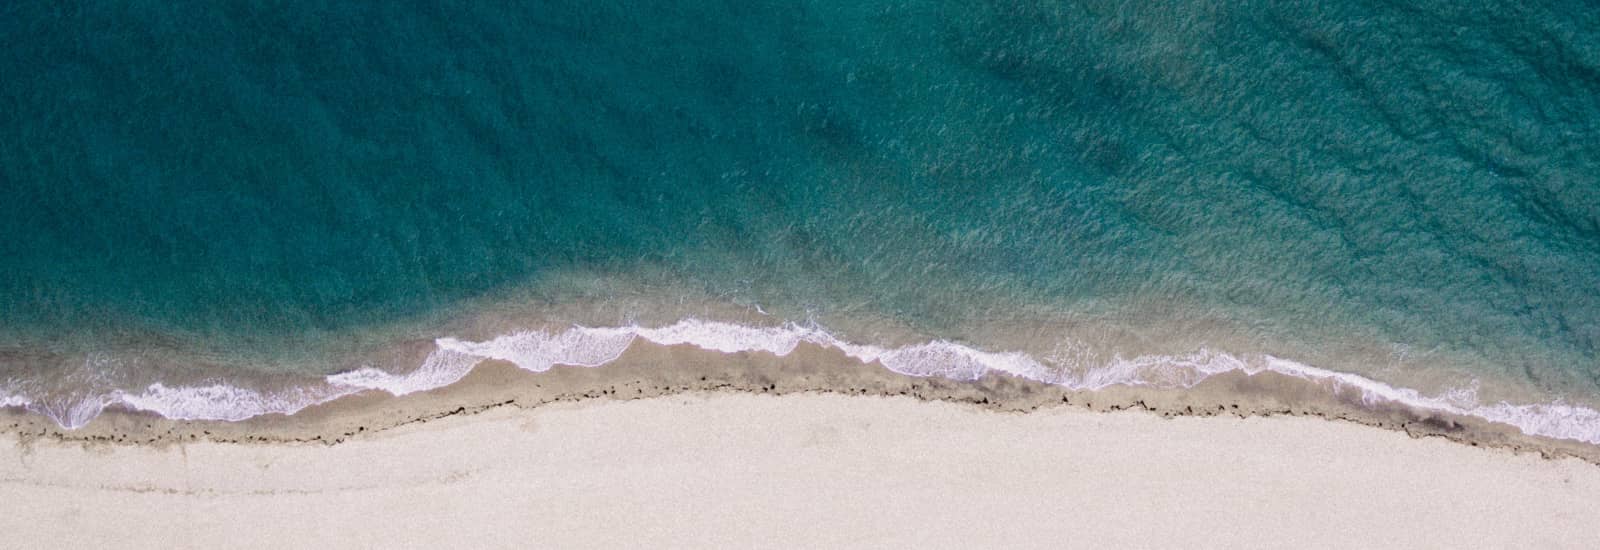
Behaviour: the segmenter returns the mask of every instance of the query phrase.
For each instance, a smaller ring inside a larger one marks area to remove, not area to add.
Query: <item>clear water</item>
[[[130,3],[75,5],[15,1],[0,12],[0,383],[15,404],[181,383],[260,384],[286,376],[322,376],[369,365],[400,372],[417,364],[381,359],[405,344],[571,324],[664,326],[680,319],[817,323],[854,342],[895,346],[944,338],[977,349],[1059,356],[1065,346],[1104,358],[1207,350],[1267,354],[1435,393],[1476,384],[1528,402],[1600,399],[1600,12],[1582,2],[943,2],[923,1],[391,3],[331,6],[318,2]]]

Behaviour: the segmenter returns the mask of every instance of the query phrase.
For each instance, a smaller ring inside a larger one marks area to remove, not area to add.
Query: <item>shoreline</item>
[[[1076,407],[1099,411],[1142,410],[1164,416],[1306,416],[1404,432],[1416,438],[1441,437],[1466,446],[1497,448],[1554,458],[1573,457],[1600,466],[1600,445],[1526,434],[1515,427],[1475,417],[1409,407],[1396,403],[1367,403],[1354,391],[1336,391],[1316,382],[1273,372],[1250,374],[1236,371],[1213,375],[1186,390],[1117,385],[1096,390],[1076,390],[991,371],[972,381],[898,374],[876,363],[860,363],[837,349],[803,342],[787,355],[744,351],[723,354],[686,344],[635,343],[614,360],[598,367],[558,366],[542,372],[529,372],[504,361],[490,360],[478,364],[460,380],[437,389],[396,396],[374,389],[305,408],[292,415],[269,414],[238,421],[173,420],[148,412],[111,408],[82,428],[68,430],[39,415],[13,409],[0,410],[0,431],[27,445],[36,440],[91,444],[164,446],[202,441],[254,444],[338,444],[409,425],[507,407],[530,409],[558,403],[592,400],[630,400],[698,392],[723,392],[785,395],[820,393],[910,397],[925,401],[953,402],[990,410],[1024,413],[1060,407]]]

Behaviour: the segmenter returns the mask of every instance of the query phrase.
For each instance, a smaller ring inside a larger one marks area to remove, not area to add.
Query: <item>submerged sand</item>
[[[1164,417],[1148,412],[1103,413],[1059,406],[1026,414],[907,397],[693,392],[638,400],[591,400],[526,409],[511,406],[410,424],[339,444],[236,444],[205,441],[158,446],[89,444],[41,438],[13,448],[0,467],[0,495],[9,505],[0,520],[6,546],[295,547],[322,545],[366,547],[908,547],[1179,547],[1600,547],[1600,467],[1574,459],[1555,460],[1306,417]]]

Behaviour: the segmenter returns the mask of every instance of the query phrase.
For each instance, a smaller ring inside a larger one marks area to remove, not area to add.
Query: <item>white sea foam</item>
[[[782,356],[792,353],[802,342],[835,349],[864,363],[876,363],[892,371],[911,376],[972,380],[996,372],[1089,392],[1119,385],[1182,389],[1221,373],[1240,372],[1250,375],[1273,372],[1327,385],[1335,392],[1357,391],[1365,404],[1396,403],[1422,410],[1474,417],[1513,426],[1528,434],[1600,444],[1600,411],[1561,403],[1535,404],[1479,403],[1474,389],[1457,390],[1433,397],[1349,373],[1335,372],[1268,355],[1240,356],[1204,349],[1185,355],[1149,355],[1098,362],[1053,358],[1048,364],[1023,353],[987,351],[943,340],[897,347],[885,347],[844,341],[818,327],[792,324],[758,327],[692,319],[661,327],[573,327],[562,331],[523,331],[480,342],[448,338],[436,339],[437,349],[417,368],[403,375],[369,367],[326,377],[324,386],[269,393],[223,385],[172,387],[156,384],[138,392],[122,392],[49,400],[31,399],[21,394],[0,392],[0,406],[22,406],[49,417],[68,429],[82,426],[108,406],[119,405],[181,419],[239,420],[268,413],[292,414],[306,407],[365,390],[381,390],[397,396],[453,385],[484,360],[503,360],[537,373],[558,365],[596,367],[616,360],[638,339],[661,345],[686,345],[723,353],[766,353]]]
[[[753,327],[734,324],[687,319],[674,324],[659,328],[632,328],[626,329],[651,342],[663,345],[675,345],[688,344],[704,349],[726,353],[732,353],[760,351],[782,356],[789,354],[803,341],[815,341],[832,337],[817,329],[805,328],[793,324],[773,327]]]
[[[354,390],[369,389],[381,390],[397,396],[442,387],[456,382],[466,375],[472,367],[483,360],[483,356],[470,355],[447,349],[440,349],[429,354],[420,367],[405,375],[397,375],[371,367],[366,367],[346,373],[331,375],[325,378],[330,385]]]
[[[13,380],[8,380],[4,385],[0,385],[0,408],[21,407],[25,407],[32,401],[17,391],[16,387],[18,384]]]
[[[48,417],[64,428],[75,429],[82,427],[95,418],[109,405],[116,402],[117,396],[113,394],[74,394],[65,396],[56,396],[38,399],[29,399],[25,407],[31,412]]]
[[[267,414],[292,414],[310,406],[322,403],[353,393],[358,390],[317,386],[297,388],[276,392],[266,392],[221,384],[198,386],[168,387],[157,382],[139,393],[118,393],[116,402],[133,409],[151,412],[171,419],[236,421]]]
[[[661,345],[688,345],[724,353],[763,352],[784,356],[804,342],[837,349],[865,363],[877,363],[897,373],[915,376],[935,376],[968,381],[997,372],[1080,390],[1093,391],[1120,384],[1169,388],[1189,388],[1212,376],[1237,371],[1252,375],[1268,371],[1329,384],[1337,391],[1359,391],[1362,401],[1370,405],[1388,401],[1423,410],[1476,417],[1513,426],[1529,434],[1600,444],[1600,411],[1562,404],[1515,405],[1507,403],[1480,405],[1471,391],[1455,391],[1439,397],[1424,396],[1414,389],[1400,388],[1349,373],[1331,371],[1272,356],[1240,357],[1207,349],[1184,355],[1146,355],[1129,359],[1119,358],[1098,366],[1052,367],[1022,353],[984,351],[944,340],[893,348],[845,342],[821,329],[790,324],[776,327],[751,327],[736,324],[687,319],[666,327],[574,328],[555,334],[527,332],[478,343],[441,339],[441,347],[485,358],[504,359],[536,372],[558,365],[598,366],[619,356],[636,337]]]
[[[508,361],[528,371],[543,372],[556,365],[583,366],[589,367],[602,365],[616,359],[627,349],[641,329],[633,328],[595,328],[578,327],[554,334],[539,332],[524,332],[503,336],[482,343],[462,341],[445,337],[436,341],[440,348],[480,359],[494,359]]]

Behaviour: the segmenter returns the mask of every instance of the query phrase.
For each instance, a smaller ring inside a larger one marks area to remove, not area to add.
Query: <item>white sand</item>
[[[251,547],[631,547],[776,546],[1095,547],[1113,546],[1256,547],[1600,547],[1600,467],[1574,460],[1553,461],[1348,424],[1305,418],[1162,418],[1141,412],[1098,413],[1066,408],[1021,416],[903,398],[713,394],[495,411],[415,425],[336,446],[260,446],[202,443],[164,449],[39,443],[9,448],[0,468],[0,547]]]

